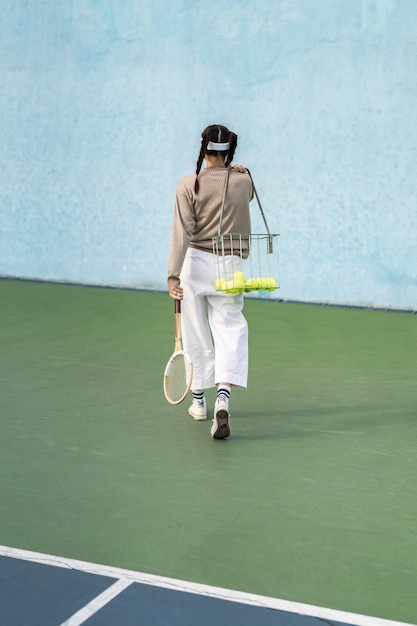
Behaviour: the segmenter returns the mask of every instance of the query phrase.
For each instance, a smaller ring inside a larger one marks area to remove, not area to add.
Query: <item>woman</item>
[[[224,126],[212,124],[202,132],[200,153],[197,162],[196,172],[180,179],[176,193],[168,268],[168,283],[169,295],[175,299],[183,300],[182,315],[182,331],[184,348],[189,355],[194,367],[193,386],[193,401],[188,413],[196,420],[207,420],[207,409],[204,390],[217,385],[217,392],[211,436],[216,439],[223,439],[230,436],[229,400],[232,385],[247,387],[248,363],[248,334],[247,323],[243,315],[243,293],[226,293],[216,289],[218,258],[213,252],[213,239],[218,233],[221,218],[221,234],[234,233],[250,234],[249,202],[254,196],[250,177],[242,166],[230,167],[237,144],[237,135]],[[233,257],[226,252],[220,264],[233,264]],[[205,160],[205,168],[201,169]]]

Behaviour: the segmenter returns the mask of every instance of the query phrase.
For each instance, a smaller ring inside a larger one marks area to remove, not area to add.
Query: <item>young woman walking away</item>
[[[231,165],[237,143],[237,135],[223,125],[211,125],[204,130],[201,137],[201,146],[195,173],[187,175],[180,179],[176,192],[168,267],[168,283],[169,295],[174,299],[183,300],[182,313],[182,332],[184,349],[189,355],[194,367],[192,392],[193,400],[188,412],[196,420],[207,420],[207,409],[204,391],[217,385],[217,392],[211,434],[214,439],[224,439],[230,436],[230,419],[229,402],[232,385],[246,387],[248,374],[248,328],[243,312],[243,293],[227,293],[216,289],[218,258],[213,252],[213,237],[218,236],[219,222],[222,213],[222,234],[235,233],[250,234],[249,203],[254,195],[251,180],[244,167]],[[221,261],[222,266],[236,267],[239,260],[226,251]]]

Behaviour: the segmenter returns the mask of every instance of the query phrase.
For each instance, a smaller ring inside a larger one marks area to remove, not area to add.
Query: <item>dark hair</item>
[[[205,155],[205,154],[214,155],[223,155],[225,158],[225,167],[229,166],[232,161],[237,144],[237,135],[229,130],[228,128],[222,125],[210,125],[202,132],[200,153],[197,161],[196,170],[196,176],[194,188],[196,193],[198,193],[199,187],[199,180],[198,178]],[[230,147],[225,151],[219,151],[207,150],[207,147],[210,141],[217,143],[230,143]]]

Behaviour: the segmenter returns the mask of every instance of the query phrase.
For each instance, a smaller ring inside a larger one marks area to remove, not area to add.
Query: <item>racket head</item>
[[[170,404],[177,405],[184,401],[191,387],[193,374],[193,366],[187,354],[182,350],[176,350],[170,358],[165,368],[163,385],[165,397]]]

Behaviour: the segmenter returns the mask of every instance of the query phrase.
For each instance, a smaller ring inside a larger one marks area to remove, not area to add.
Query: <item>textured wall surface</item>
[[[242,0],[199,2],[160,0],[74,0],[60,3],[43,0],[1,0],[0,32],[0,275],[164,289],[173,199],[178,178],[194,169],[201,130],[211,122],[225,123],[237,132],[240,138],[235,160],[250,166],[272,231],[280,232],[281,298],[300,300],[417,308],[417,112],[417,3],[413,0]]]

